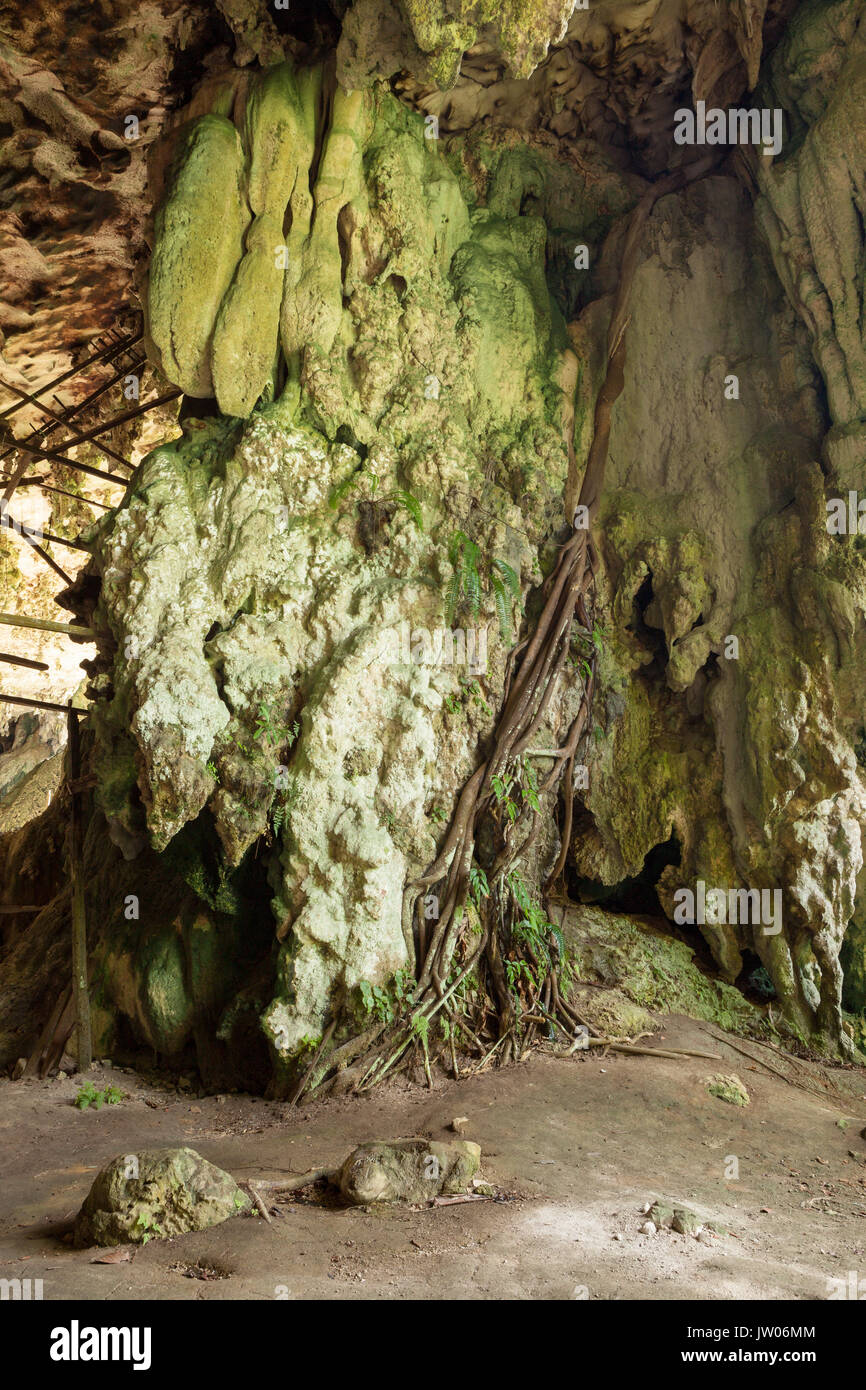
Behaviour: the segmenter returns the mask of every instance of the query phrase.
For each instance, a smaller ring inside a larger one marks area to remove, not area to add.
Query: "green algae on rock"
[[[344,1199],[356,1205],[381,1202],[424,1203],[440,1195],[454,1195],[468,1191],[479,1169],[481,1156],[480,1146],[470,1141],[429,1142],[423,1139],[408,1139],[390,1142],[374,1141],[358,1146],[345,1160],[336,1179]]]
[[[750,1104],[750,1096],[744,1084],[736,1074],[724,1075],[719,1074],[707,1079],[707,1091],[713,1096],[730,1104],[741,1107]]]
[[[118,1155],[98,1173],[76,1219],[73,1238],[77,1248],[90,1245],[109,1246],[127,1243],[143,1244],[154,1238],[165,1238],[208,1228],[252,1207],[250,1199],[227,1173],[207,1161],[191,1148],[171,1148]]]
[[[731,984],[711,978],[697,965],[693,950],[648,921],[587,906],[574,906],[555,910],[553,916],[562,929],[579,979],[607,985],[626,995],[636,1005],[656,1013],[680,1013],[710,1022],[733,1033],[751,1033],[763,1031],[762,1011]]]
[[[151,264],[147,305],[149,334],[159,361],[167,377],[193,398],[213,395],[211,340],[219,308],[243,252],[243,237],[250,218],[242,181],[244,157],[239,135],[230,121],[219,115],[205,115],[190,123],[179,139],[163,203],[156,214],[154,251]]]

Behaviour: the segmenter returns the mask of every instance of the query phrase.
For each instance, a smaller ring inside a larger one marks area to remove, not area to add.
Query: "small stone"
[[[463,1134],[469,1122],[468,1117],[462,1116],[453,1118],[450,1125],[451,1130],[459,1135]]]
[[[719,1074],[707,1078],[707,1088],[710,1094],[730,1104],[738,1106],[746,1106],[750,1104],[750,1096],[744,1084],[736,1074],[724,1075]]]
[[[703,1224],[696,1214],[685,1208],[677,1208],[674,1212],[672,1222],[672,1229],[677,1233],[696,1237],[703,1231]]]
[[[652,1221],[648,1221],[640,1227],[640,1233],[647,1236],[654,1236],[657,1232],[657,1227]]]

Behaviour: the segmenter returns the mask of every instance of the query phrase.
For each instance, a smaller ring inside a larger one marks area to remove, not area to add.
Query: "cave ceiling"
[[[93,338],[135,315],[151,230],[147,153],[210,81],[288,57],[304,61],[335,50],[338,76],[350,88],[385,80],[404,101],[438,117],[442,134],[499,126],[577,152],[587,141],[602,145],[608,158],[647,177],[660,173],[668,157],[674,109],[692,97],[728,104],[754,84],[764,46],[773,43],[791,7],[787,0],[642,0],[606,0],[583,11],[569,0],[546,0],[530,26],[509,23],[509,6],[494,6],[493,22],[475,18],[483,3],[445,6],[459,16],[432,27],[416,18],[417,4],[374,0],[268,9],[263,0],[219,0],[216,5],[163,0],[18,5],[4,0],[0,7],[0,340],[3,378],[20,387],[38,385],[80,358]]]

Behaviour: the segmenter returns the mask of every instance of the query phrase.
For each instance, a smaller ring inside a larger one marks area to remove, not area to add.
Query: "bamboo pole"
[[[5,505],[0,504],[0,526],[16,533],[29,543],[33,544],[32,535],[39,534],[42,539],[90,554],[92,553],[92,547],[80,541],[74,541],[34,528],[33,531],[25,524],[16,520],[7,509]]]
[[[134,359],[132,364],[122,367],[98,388],[80,401],[70,406],[65,406],[55,392],[54,398],[63,409],[65,417],[63,423],[69,423],[109,390],[123,377],[140,371],[144,367],[146,358]],[[24,442],[34,444],[47,438],[58,426],[51,425],[40,430],[33,430]],[[0,452],[0,460],[5,459],[14,449],[14,445],[9,445]]]
[[[46,531],[41,533],[44,540],[72,549],[92,555],[92,546],[79,541],[75,541],[60,537]]]
[[[48,663],[0,651],[0,661],[9,664],[21,666],[36,670],[43,671],[49,670]]]
[[[92,1060],[92,1037],[87,962],[86,916],[82,856],[82,825],[80,793],[74,789],[81,776],[79,726],[75,711],[70,705],[67,712],[70,800],[70,858],[72,941],[72,981],[77,1034],[77,1057],[79,1074],[89,1072]]]
[[[63,450],[87,442],[155,408],[160,405],[168,403],[178,398],[183,394],[180,388],[174,388],[168,392],[112,417],[98,426],[79,434],[77,438],[66,439],[59,442],[57,448]]]
[[[110,506],[85,495],[72,493],[49,483],[43,478],[33,477],[35,478],[20,478],[17,484],[18,488],[28,486],[38,486],[43,490],[67,497],[77,501],[81,501],[92,507],[97,507],[106,511],[113,510]]]
[[[55,632],[72,637],[79,637],[93,641],[97,639],[97,633],[95,629],[75,624],[61,623],[53,620],[28,617],[24,615],[0,612],[0,625],[5,625],[42,631]]]
[[[73,585],[74,580],[29,533],[27,528],[13,527],[6,528],[16,534],[35,551],[46,564],[69,586]],[[5,504],[0,504],[0,525],[5,514]]]
[[[78,374],[87,367],[105,358],[111,357],[116,350],[118,354],[142,340],[143,335],[140,331],[123,342],[117,341],[107,345],[83,361],[35,391],[33,395],[40,396],[49,390],[55,388],[73,376]],[[22,407],[19,402],[0,413],[0,421]]]
[[[62,425],[74,431],[81,441],[80,433],[74,430],[74,425],[62,415],[59,414],[43,402],[39,401],[35,396],[20,388],[4,382],[3,387],[17,395],[25,403],[29,404],[50,418],[57,426]],[[106,445],[100,445],[100,451],[131,470],[134,466]]]
[[[71,708],[67,705],[59,704],[32,697],[24,697],[7,694],[0,692],[0,703],[10,704],[28,707],[33,707],[67,714]],[[74,709],[75,714],[87,714],[85,709]]]
[[[60,463],[72,469],[125,488],[130,480],[122,476],[106,472],[68,457],[56,450],[36,447],[23,441],[15,441],[12,448],[32,456],[40,460],[49,460]],[[17,478],[8,479],[4,499],[8,501],[17,486]],[[76,447],[77,440],[68,441],[69,446]]]

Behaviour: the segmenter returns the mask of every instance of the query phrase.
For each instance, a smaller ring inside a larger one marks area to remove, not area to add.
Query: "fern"
[[[492,564],[502,577],[511,595],[515,600],[520,601],[521,597],[521,588],[519,576],[513,568],[505,562],[498,558],[494,558]]]
[[[424,528],[422,512],[418,500],[409,491],[399,491],[394,494],[394,499],[407,510],[414,521],[419,530],[423,532]]]
[[[478,567],[478,560],[480,556],[480,549],[473,541],[468,541],[464,549],[463,556],[464,575],[463,580],[463,588],[472,616],[477,619],[480,611],[481,601],[481,582]]]
[[[329,506],[332,510],[336,510],[354,486],[357,480],[358,469],[355,469],[340,483],[333,488],[329,495],[328,502]]]
[[[464,600],[474,619],[479,617],[482,594],[482,568],[485,576],[486,587],[491,591],[503,642],[510,645],[513,636],[512,603],[521,600],[520,575],[506,562],[496,557],[491,559],[483,554],[479,546],[462,531],[456,531],[452,537],[449,546],[449,559],[453,569],[446,596],[447,621],[451,624],[460,602]]]
[[[511,603],[503,581],[499,574],[493,572],[491,579],[495,605],[501,636],[506,645],[510,645],[512,636]]]
[[[449,542],[449,559],[454,569],[448,593],[448,622],[452,621],[461,597],[466,600],[474,616],[480,611],[481,583],[478,567],[478,563],[481,553],[479,547],[462,531],[456,531]]]

